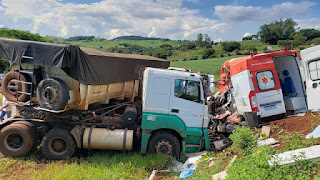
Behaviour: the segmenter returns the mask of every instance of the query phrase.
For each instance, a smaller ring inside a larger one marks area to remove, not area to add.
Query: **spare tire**
[[[46,78],[40,82],[37,88],[37,98],[38,102],[42,108],[48,109],[51,110],[63,110],[65,107],[69,99],[69,90],[67,86],[61,79],[55,78]]]
[[[9,71],[4,77],[2,81],[2,88],[3,94],[8,101],[12,101],[14,102],[18,101],[21,102],[25,102],[29,100],[30,98],[30,96],[24,93],[30,93],[31,91],[31,86],[27,84],[23,83],[18,83],[19,79],[19,73],[16,71]],[[20,76],[20,81],[28,82],[32,82],[29,80],[31,79],[29,75],[21,73]],[[23,92],[23,95],[22,93],[18,93],[17,91]],[[18,91],[18,86],[19,86],[19,90]]]

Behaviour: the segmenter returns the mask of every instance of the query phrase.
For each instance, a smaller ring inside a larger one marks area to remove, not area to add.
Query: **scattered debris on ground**
[[[229,163],[226,169],[223,171],[219,173],[213,175],[212,178],[214,180],[220,180],[218,179],[222,180],[226,179],[228,175],[227,172],[228,170],[232,165],[235,161],[237,157],[237,155],[235,155]]]

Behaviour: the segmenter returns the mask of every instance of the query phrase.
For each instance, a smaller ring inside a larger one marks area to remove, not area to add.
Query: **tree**
[[[223,50],[230,52],[231,52],[237,49],[240,49],[241,45],[239,42],[223,42],[222,44]]]
[[[316,37],[318,38],[314,38],[312,41],[311,39],[311,43],[316,45],[320,45],[320,37]]]
[[[208,34],[205,34],[204,37],[204,42],[210,44],[211,44],[211,39]]]
[[[299,34],[295,34],[297,35],[294,35],[294,39],[293,42],[294,46],[297,46],[305,42],[306,42],[307,39],[308,38]]]
[[[202,43],[203,39],[203,37],[202,33],[199,33],[197,37],[197,42],[198,46]]]
[[[250,35],[252,36],[247,36],[242,38],[242,41],[247,40],[257,40],[257,38],[258,40],[257,35]]]
[[[297,23],[290,18],[289,18],[284,21],[281,18],[278,22],[277,20],[269,24],[265,24],[261,26],[260,25],[260,30],[258,33],[258,34],[260,37],[262,42],[267,43],[273,44],[273,45],[277,44],[277,41],[280,40],[292,40],[296,30]]]
[[[315,38],[320,37],[320,32],[319,30],[311,29],[303,29],[301,30],[295,34],[301,35],[307,37],[307,41],[309,41]]]

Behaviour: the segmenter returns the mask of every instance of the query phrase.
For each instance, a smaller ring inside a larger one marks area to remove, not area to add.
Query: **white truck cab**
[[[200,150],[202,141],[200,140],[206,135],[209,122],[208,113],[208,107],[206,103],[205,90],[206,89],[202,81],[202,76],[198,73],[194,73],[179,71],[164,69],[146,68],[143,75],[142,110],[142,129],[144,130],[142,136],[142,144],[146,141],[152,140],[155,134],[162,132],[172,131],[182,140],[181,149],[182,152],[195,152]],[[152,147],[148,147],[142,145],[142,153],[148,149],[150,151]]]

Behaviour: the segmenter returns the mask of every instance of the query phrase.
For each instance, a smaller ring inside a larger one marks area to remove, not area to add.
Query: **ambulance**
[[[228,97],[224,94],[230,94],[229,106],[232,111],[231,113],[235,113],[243,119],[249,126],[258,127],[260,119],[267,119],[282,118],[289,114],[293,114],[305,112],[309,110],[317,111],[320,107],[320,78],[320,45],[301,51],[302,60],[297,51],[286,48],[282,51],[273,52],[261,54],[253,53],[252,55],[229,60],[222,64],[220,79],[216,82],[216,86],[220,94],[220,97]]]

